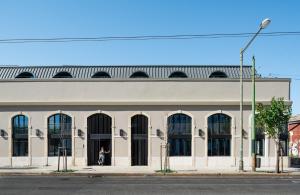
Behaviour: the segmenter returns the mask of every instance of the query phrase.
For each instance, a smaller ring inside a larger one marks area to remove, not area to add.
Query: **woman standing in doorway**
[[[102,166],[104,165],[105,161],[105,154],[107,154],[111,152],[109,151],[105,151],[103,147],[102,146],[99,152],[98,163],[98,164]]]

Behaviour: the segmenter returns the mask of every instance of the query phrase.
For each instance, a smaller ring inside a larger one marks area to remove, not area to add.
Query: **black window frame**
[[[33,73],[25,71],[26,72],[22,72],[18,74],[15,78],[19,79],[28,78],[34,78],[34,77]]]
[[[11,121],[12,125],[12,156],[28,156],[28,117],[24,115],[20,114],[13,117]]]
[[[72,118],[68,115],[62,113],[58,113],[52,115],[48,117],[47,123],[48,135],[48,156],[58,156],[58,147],[63,147],[63,145],[65,145],[67,150],[67,156],[71,156],[72,154]],[[65,129],[64,132],[60,130]],[[64,122],[61,121],[66,121]]]
[[[55,78],[73,78],[72,74],[66,71],[61,71],[57,73],[52,77]]]
[[[261,156],[265,156],[265,134],[263,129],[261,128],[256,128],[255,135],[255,151],[256,155]]]
[[[147,166],[148,164],[148,144],[149,120],[147,116],[143,114],[137,114],[131,117],[131,165],[134,166]]]
[[[209,77],[210,78],[228,78],[227,74],[225,72],[221,71],[215,71],[211,73]]]
[[[208,126],[207,124],[208,138],[208,143],[207,152],[208,156],[231,156],[231,141],[232,137],[231,132],[231,125],[232,121],[231,117],[225,114],[221,113],[210,115],[207,120]],[[222,129],[221,125],[223,125]],[[224,120],[223,122],[221,121]]]
[[[282,148],[283,156],[288,156],[289,142],[289,136],[287,128],[287,126],[284,132],[283,132],[279,135],[280,147]]]
[[[190,116],[183,113],[177,113],[168,117],[167,121],[168,129],[168,136],[169,152],[169,156],[191,156],[192,154],[192,119]]]
[[[146,72],[142,71],[135,71],[137,72],[133,72],[130,76],[129,78],[149,78],[149,76]]]
[[[111,75],[108,73],[104,71],[99,71],[95,73],[94,73],[92,77],[90,78],[111,78]]]
[[[181,71],[175,71],[171,73],[168,78],[188,78],[187,74],[185,72]]]

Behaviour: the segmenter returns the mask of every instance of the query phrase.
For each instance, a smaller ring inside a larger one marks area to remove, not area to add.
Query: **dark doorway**
[[[148,163],[148,119],[146,116],[142,115],[136,115],[131,118],[131,165],[134,166],[146,166]]]
[[[98,164],[99,156],[99,152],[102,147],[103,147],[105,152],[105,156],[104,165],[111,165],[111,150],[112,128],[112,121],[111,117],[105,114],[95,114],[88,117],[87,122],[87,139],[88,145],[87,143],[88,161],[88,165],[100,165]]]

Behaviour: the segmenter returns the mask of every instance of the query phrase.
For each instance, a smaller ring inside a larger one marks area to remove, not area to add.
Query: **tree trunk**
[[[279,173],[280,169],[279,171],[279,156],[280,150],[279,143],[276,139],[275,143],[276,153],[276,163],[275,172],[278,173]]]
[[[283,173],[283,148],[281,144],[280,145],[280,152],[281,166],[281,173]]]

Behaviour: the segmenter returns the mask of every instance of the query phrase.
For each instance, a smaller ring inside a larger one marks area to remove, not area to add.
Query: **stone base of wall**
[[[115,162],[114,166],[121,167],[126,167],[130,166],[130,162],[128,158],[129,157],[115,157],[114,160],[114,164]]]
[[[10,159],[7,157],[0,157],[0,167],[3,167],[10,166]]]
[[[237,169],[239,165],[239,159],[232,157],[195,157],[193,160],[193,157],[169,157],[170,167],[171,170],[197,170],[210,169],[208,170],[229,169],[227,170]],[[47,157],[49,158],[41,157],[32,157],[31,159],[28,157],[12,157],[11,159],[7,157],[0,157],[0,167],[5,167],[9,166],[18,167],[26,167],[30,166],[34,167],[51,166],[57,166],[58,161],[58,157]],[[130,160],[126,157],[115,157],[113,162],[112,160],[112,167],[130,167]],[[269,169],[275,167],[275,157],[259,157],[261,160],[261,168]],[[161,161],[160,157],[152,157],[149,166],[144,166],[153,170],[161,170]],[[86,166],[86,158],[75,158],[75,166]],[[249,158],[244,158],[244,166],[246,170],[251,168],[251,164],[252,160],[249,156]],[[290,165],[290,159],[287,157],[283,157],[283,167],[287,169]],[[68,166],[72,166],[72,157],[67,157]],[[63,162],[61,157],[60,165],[62,168]],[[162,169],[164,166],[164,157],[162,160]]]

